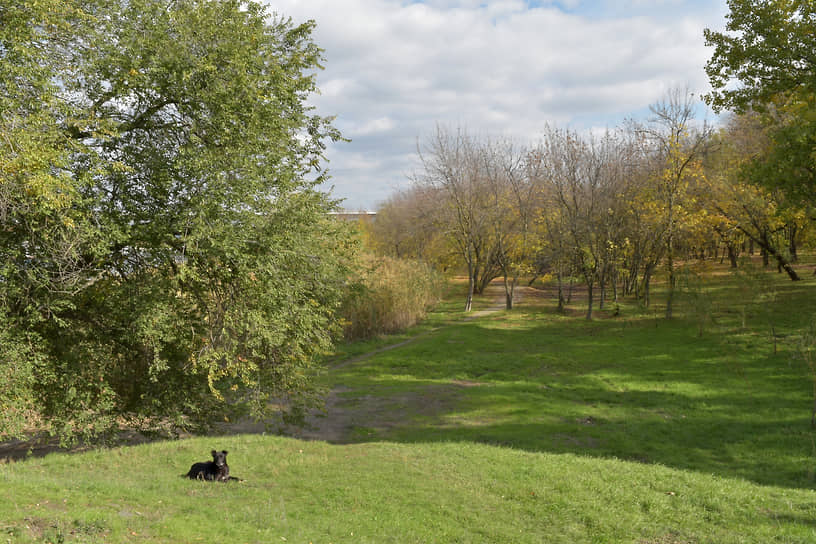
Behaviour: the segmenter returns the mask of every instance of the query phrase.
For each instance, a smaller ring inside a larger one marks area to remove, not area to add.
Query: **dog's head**
[[[215,462],[216,466],[221,467],[226,466],[226,456],[228,452],[225,450],[220,451],[212,450],[211,454],[212,454],[214,462]]]

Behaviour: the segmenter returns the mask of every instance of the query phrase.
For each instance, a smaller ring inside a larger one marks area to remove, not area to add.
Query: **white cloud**
[[[678,0],[613,2],[609,0],[576,0],[540,3],[533,9],[523,0],[427,0],[423,3],[389,0],[277,0],[272,9],[297,21],[316,19],[315,42],[325,50],[325,71],[317,75],[322,94],[312,100],[322,115],[338,115],[336,124],[353,142],[331,145],[328,151],[336,196],[347,198],[350,207],[371,207],[386,198],[397,187],[407,185],[407,175],[418,166],[415,154],[416,138],[431,133],[436,123],[464,126],[473,131],[510,135],[522,140],[535,140],[546,123],[588,130],[645,109],[673,85],[704,92],[707,86],[703,67],[711,52],[704,47],[702,32],[706,26],[720,26],[725,1]]]
[[[349,135],[352,137],[357,136],[363,136],[386,132],[394,128],[395,124],[389,117],[382,117],[368,121],[357,127],[352,129]]]

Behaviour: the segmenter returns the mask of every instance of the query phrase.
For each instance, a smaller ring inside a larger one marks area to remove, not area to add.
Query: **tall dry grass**
[[[422,262],[385,257],[366,256],[363,260],[363,267],[357,282],[353,286],[342,310],[345,321],[344,332],[347,339],[360,339],[403,330],[417,323],[425,317],[429,309],[439,302],[444,284],[443,278],[428,265]]]

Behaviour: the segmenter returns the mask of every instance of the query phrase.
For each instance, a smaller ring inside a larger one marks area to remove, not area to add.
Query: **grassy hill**
[[[324,378],[333,389],[328,416],[315,422],[334,443],[258,435],[225,435],[71,454],[58,453],[0,466],[0,542],[431,542],[622,542],[642,544],[816,542],[816,436],[810,427],[813,386],[807,366],[797,355],[801,337],[816,313],[816,281],[811,277],[794,284],[775,274],[759,274],[740,281],[716,267],[688,284],[680,308],[686,314],[670,322],[660,319],[658,307],[645,312],[623,305],[610,307],[590,323],[575,315],[555,315],[551,298],[527,289],[517,309],[464,321],[456,300],[446,303],[429,321],[406,335],[345,347]],[[181,479],[192,462],[206,460],[211,449],[228,449],[232,473],[246,481],[222,485]],[[349,361],[351,357],[399,342],[403,345]]]
[[[567,454],[533,453],[524,450],[462,442],[411,445],[391,443],[336,445],[257,435],[166,442],[73,455],[56,454],[3,467],[0,480],[6,499],[0,505],[0,537],[15,542],[372,542],[623,542],[665,544],[716,542],[814,542],[816,495],[810,491],[754,484],[743,480],[648,464]],[[177,477],[214,447],[230,449],[231,471],[247,481],[220,485]]]

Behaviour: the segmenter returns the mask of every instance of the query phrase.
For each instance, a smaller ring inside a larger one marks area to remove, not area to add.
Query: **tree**
[[[643,128],[644,133],[651,142],[659,164],[655,177],[656,197],[663,210],[665,225],[665,254],[668,279],[668,290],[665,315],[668,320],[673,315],[673,303],[676,286],[676,256],[677,234],[684,221],[690,220],[688,205],[688,197],[691,183],[702,175],[701,161],[709,145],[711,130],[705,123],[699,127],[693,126],[695,109],[692,94],[675,88],[662,100],[649,107],[653,115],[648,125]]]
[[[706,70],[714,90],[706,98],[717,109],[732,109],[741,112],[770,103],[779,96],[802,93],[812,95],[816,90],[816,35],[813,31],[816,20],[816,5],[810,0],[728,0],[729,12],[727,16],[726,32],[718,32],[706,29],[704,33],[707,45],[715,48]],[[740,86],[731,85],[735,80]]]
[[[621,155],[623,148],[613,133],[608,132],[600,139],[582,139],[575,133],[550,129],[536,153],[542,159],[541,172],[551,204],[557,208],[557,218],[545,221],[550,236],[557,236],[559,232],[567,234],[568,241],[567,245],[587,287],[587,320],[592,319],[594,304],[594,287],[604,280],[604,271],[608,264],[610,244],[615,244],[608,237],[610,230],[606,217],[614,212],[614,202],[622,172]]]
[[[490,205],[490,193],[484,168],[483,151],[478,141],[460,129],[454,132],[438,126],[424,149],[419,150],[424,171],[416,177],[417,184],[438,195],[435,214],[438,224],[466,265],[468,278],[468,291],[464,310],[470,312],[474,293],[480,293],[497,274],[496,247],[493,228],[494,224],[492,216],[496,208]]]
[[[527,151],[508,140],[503,141],[487,141],[482,148],[482,159],[492,210],[493,238],[496,245],[496,259],[502,275],[505,289],[505,308],[512,311],[515,288],[522,272],[528,270],[533,250],[532,228],[536,210],[538,185],[536,177],[527,163],[529,158]]]
[[[623,129],[627,139],[627,146],[630,150],[628,162],[630,166],[626,178],[626,182],[619,192],[616,201],[626,203],[621,213],[623,217],[623,238],[621,242],[622,268],[627,272],[623,282],[625,294],[634,294],[636,299],[647,307],[651,302],[650,288],[652,277],[665,253],[665,235],[666,225],[663,219],[662,207],[657,203],[654,180],[654,172],[658,170],[657,158],[650,148],[649,143],[639,126],[630,124]]]
[[[395,193],[379,206],[377,212],[377,219],[366,226],[370,236],[372,247],[378,254],[403,259],[411,259],[433,263],[443,268],[447,266],[452,258],[442,250],[443,243],[434,222],[433,213],[438,192],[417,185]]]
[[[769,109],[758,117],[766,129],[766,146],[761,153],[754,155],[744,167],[744,174],[755,182],[771,190],[779,190],[784,192],[789,200],[803,206],[811,208],[810,212],[811,220],[816,219],[816,160],[816,93],[806,100],[785,103],[778,108]]]
[[[93,258],[100,231],[89,219],[89,203],[81,196],[81,188],[88,183],[87,177],[73,174],[70,169],[71,155],[82,150],[83,144],[67,137],[59,127],[65,118],[81,116],[66,102],[54,77],[54,73],[63,73],[71,64],[72,27],[85,24],[86,19],[71,0],[42,3],[0,0],[0,286],[0,337],[0,373],[5,376],[0,401],[0,436],[21,436],[27,428],[39,423],[38,377],[47,372],[50,363],[49,348],[51,339],[41,335],[43,323],[59,320],[60,314],[74,307],[73,295],[89,282],[94,273]]]
[[[784,189],[790,196],[813,205],[813,196],[816,192],[816,55],[816,33],[812,30],[816,24],[816,4],[810,0],[774,0],[761,2],[753,0],[728,0],[730,11],[725,32],[705,31],[706,44],[715,48],[706,68],[713,90],[706,98],[715,109],[731,109],[738,113],[753,111],[765,115],[764,122],[775,129],[769,134],[771,145],[755,164],[755,181],[768,187]]]
[[[769,257],[773,257],[780,270],[785,270],[791,280],[798,280],[799,276],[792,267],[781,243],[780,235],[789,231],[787,227],[797,213],[795,208],[785,201],[781,190],[768,188],[752,183],[756,157],[762,156],[769,144],[766,128],[756,114],[747,113],[729,118],[727,126],[718,136],[717,150],[708,157],[706,182],[709,196],[707,205],[721,220],[717,229],[722,232],[738,231],[761,248],[766,264]]]
[[[37,97],[54,97],[67,108],[56,114],[57,140],[68,149],[60,161],[49,160],[47,170],[72,183],[73,189],[55,193],[72,196],[73,230],[97,233],[90,248],[74,245],[77,263],[90,271],[67,297],[68,302],[47,312],[31,331],[44,339],[43,366],[35,376],[38,409],[62,436],[106,431],[122,418],[136,425],[199,426],[244,412],[259,417],[295,418],[319,399],[312,375],[317,355],[329,347],[350,251],[346,228],[326,215],[335,204],[315,187],[326,178],[320,165],[326,139],[340,138],[328,120],[313,114],[305,102],[316,89],[313,71],[320,67],[321,51],[311,40],[312,23],[297,25],[276,15],[270,19],[261,5],[251,1],[181,0],[169,3],[152,0],[102,0],[84,3],[86,24],[61,46],[72,62],[53,67],[60,84],[34,90]],[[52,256],[41,254],[44,268],[64,270]],[[15,294],[3,306],[13,312],[23,299]],[[31,23],[49,39],[58,35],[42,25]],[[35,218],[37,230],[51,223]]]
[[[572,245],[569,240],[569,230],[565,220],[565,215],[558,205],[553,192],[545,186],[542,192],[543,205],[540,210],[537,225],[541,237],[540,248],[533,259],[537,274],[542,274],[547,271],[555,276],[557,292],[557,311],[560,313],[564,312],[568,299],[564,294],[564,279],[571,274],[573,267],[572,253],[570,249]]]

